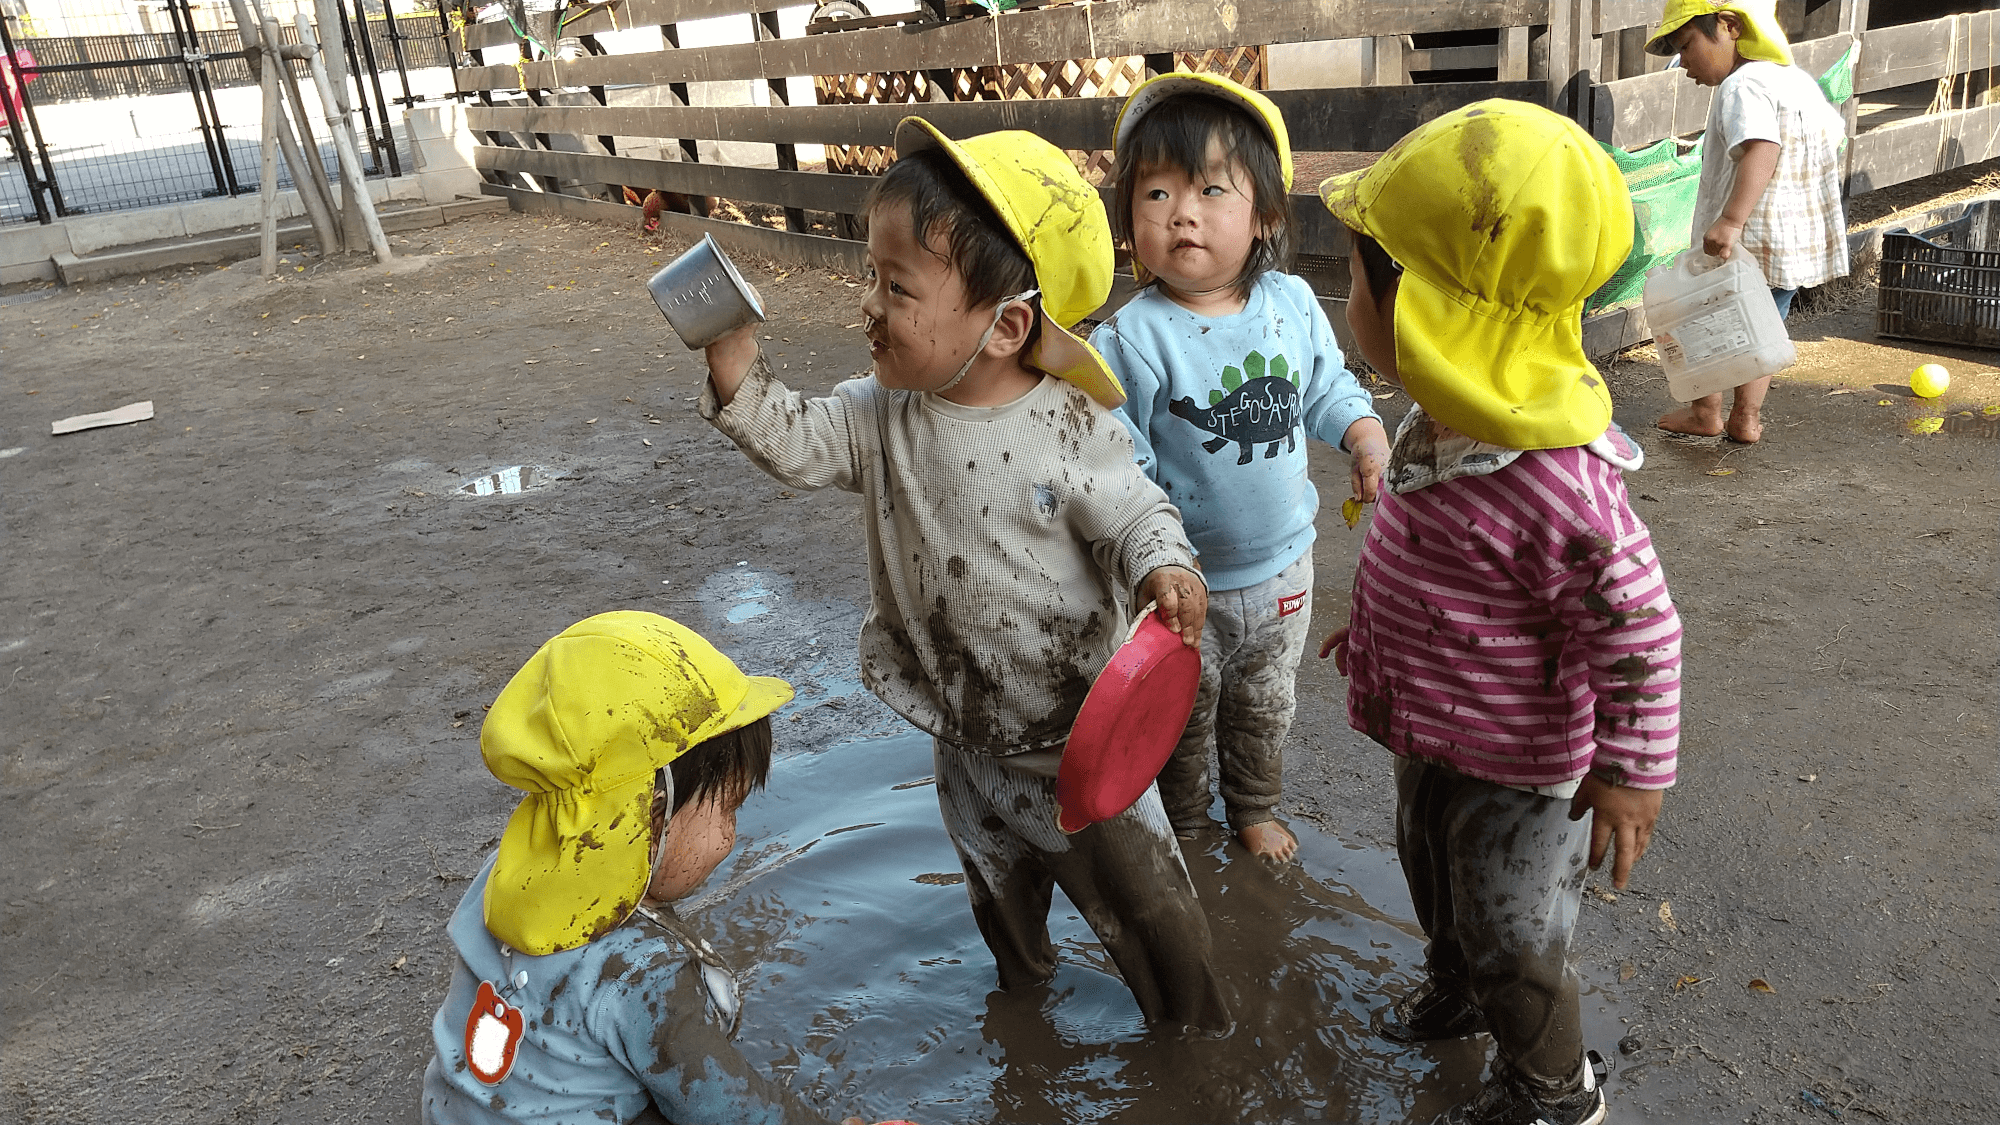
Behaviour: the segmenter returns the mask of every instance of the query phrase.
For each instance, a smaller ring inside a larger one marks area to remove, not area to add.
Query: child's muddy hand
[[[1325,659],[1331,654],[1335,661],[1337,672],[1346,677],[1349,673],[1349,645],[1350,627],[1343,626],[1330,633],[1323,641],[1318,654],[1320,659]]]
[[[1389,459],[1390,449],[1386,432],[1380,421],[1371,416],[1356,420],[1348,429],[1345,436],[1346,445],[1350,453],[1350,473],[1351,495],[1365,504],[1378,500],[1380,481]]]
[[[1192,571],[1179,566],[1164,566],[1151,571],[1142,584],[1140,600],[1157,602],[1160,619],[1180,635],[1188,647],[1199,649],[1201,633],[1206,614],[1206,587]]]
[[[1595,870],[1602,865],[1608,847],[1614,851],[1612,881],[1614,888],[1625,889],[1632,866],[1645,853],[1662,805],[1664,790],[1635,788],[1615,785],[1594,773],[1587,773],[1571,802],[1570,820],[1579,820],[1588,812],[1594,812],[1588,865]]]
[[[716,391],[718,406],[728,406],[758,355],[759,348],[755,335],[755,323],[736,329],[707,346],[705,353],[710,373],[710,381]]]

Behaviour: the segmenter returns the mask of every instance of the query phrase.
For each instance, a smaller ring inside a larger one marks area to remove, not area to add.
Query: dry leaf
[[[1677,980],[1673,987],[1676,992],[1697,985],[1705,983],[1705,980],[1692,975],[1685,975]]]
[[[642,444],[647,447],[651,447],[653,443],[650,439],[642,439]]]
[[[1706,475],[1720,477],[1734,474],[1736,470],[1732,468],[1719,468],[1706,471]]]
[[[1351,496],[1342,502],[1341,509],[1341,514],[1348,528],[1354,528],[1358,523],[1363,511],[1364,505],[1360,499]]]
[[[1762,978],[1753,978],[1748,983],[1746,987],[1751,991],[1761,992],[1769,994],[1775,994],[1775,989]]]
[[[595,424],[598,419],[596,418],[592,418],[585,420],[585,424]]]
[[[1658,912],[1658,918],[1665,927],[1671,930],[1677,930],[1677,926],[1668,901],[1662,900]]]
[[[1637,975],[1637,968],[1632,962],[1626,962],[1621,965],[1619,972],[1619,980],[1622,982],[1628,981]]]
[[[407,956],[399,956],[397,960],[391,965],[391,971],[399,971],[406,965],[408,960]]]

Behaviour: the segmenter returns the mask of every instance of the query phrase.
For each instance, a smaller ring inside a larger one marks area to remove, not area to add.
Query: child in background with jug
[[[1361,354],[1416,401],[1398,428],[1353,585],[1351,623],[1322,644],[1349,680],[1349,723],[1395,754],[1397,851],[1427,943],[1427,979],[1381,1015],[1378,1032],[1399,1044],[1493,1033],[1493,1078],[1476,1097],[1436,1119],[1440,1125],[1591,1125],[1606,1115],[1598,1066],[1583,1050],[1578,977],[1567,961],[1585,873],[1615,841],[1614,886],[1624,887],[1676,775],[1681,627],[1646,527],[1632,510],[1620,471],[1638,468],[1640,451],[1611,421],[1611,398],[1581,345],[1581,306],[1629,254],[1633,208],[1618,169],[1578,125],[1531,104],[1490,99],[1437,118],[1398,142],[1372,169],[1326,180],[1323,202],[1355,234],[1347,315]]]
[[[1725,259],[1740,249],[1760,266],[1782,317],[1788,315],[1795,292],[1845,275],[1849,268],[1841,195],[1839,151],[1845,125],[1810,75],[1793,65],[1789,45],[1774,16],[1774,0],[1668,0],[1661,25],[1645,48],[1658,56],[1679,55],[1680,65],[1697,84],[1716,88],[1703,137],[1702,165],[1691,238],[1706,254]],[[1699,437],[1726,434],[1735,441],[1752,444],[1761,438],[1761,406],[1772,380],[1767,375],[1738,386],[1725,428],[1719,391],[1661,416],[1658,428]]]

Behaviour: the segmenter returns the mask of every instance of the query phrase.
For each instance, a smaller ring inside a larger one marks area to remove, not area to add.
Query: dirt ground
[[[695,622],[749,668],[810,679],[852,673],[808,668],[800,634],[734,629],[702,594],[702,581],[744,560],[788,576],[835,608],[798,629],[851,636],[867,589],[855,498],[793,494],[757,472],[694,413],[701,365],[671,337],[642,283],[677,248],[605,226],[504,214],[399,239],[394,266],[317,260],[266,284],[249,263],[30,295],[0,306],[0,815],[4,815],[0,1121],[414,1121],[430,1017],[450,972],[442,925],[514,801],[476,755],[481,708],[541,640],[594,611],[644,607]],[[1664,559],[1688,631],[1682,780],[1628,892],[1592,879],[1578,951],[1630,1025],[1614,1094],[1617,1121],[2000,1121],[2000,948],[1996,948],[1996,446],[2000,393],[1993,355],[1874,338],[1866,303],[1794,323],[1802,362],[1776,384],[1760,446],[1669,439],[1649,425],[1670,404],[1658,366],[1641,349],[1609,369],[1620,418],[1650,457],[1627,481]],[[1342,680],[1309,658],[1288,772],[1288,810],[1357,847],[1391,841],[1389,758],[1345,726]],[[794,385],[821,392],[865,366],[851,281],[746,265],[777,313],[765,345]],[[829,743],[896,725],[866,697],[804,691],[780,747]],[[1332,507],[1323,514],[1317,557],[1321,630],[1340,624],[1359,537]],[[152,421],[51,438],[50,421],[147,398]],[[545,474],[523,495],[476,498],[455,491],[475,477],[523,463]],[[1941,403],[1911,398],[1906,374],[1927,358],[1949,364],[1956,381]],[[1345,495],[1338,455],[1315,448],[1322,496]],[[1392,425],[1408,400],[1380,400]]]

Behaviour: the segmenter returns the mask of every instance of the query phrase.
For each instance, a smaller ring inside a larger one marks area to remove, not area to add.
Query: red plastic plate
[[[1095,681],[1073,725],[1057,776],[1058,826],[1066,833],[1078,832],[1093,823],[1119,815],[1129,808],[1156,778],[1181,737],[1192,709],[1200,678],[1200,655],[1162,622],[1150,605],[1130,638],[1115,653]]]

